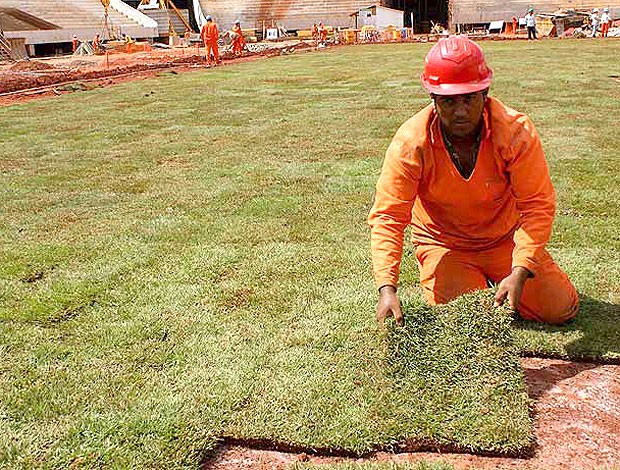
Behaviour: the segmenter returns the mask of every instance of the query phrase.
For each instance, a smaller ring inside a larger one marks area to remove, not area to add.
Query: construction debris
[[[19,60],[8,69],[13,72],[34,72],[49,71],[57,69],[49,64],[42,62],[34,60]]]
[[[75,49],[74,55],[92,55],[96,54],[90,42],[83,42],[81,43],[80,43],[76,50]]]

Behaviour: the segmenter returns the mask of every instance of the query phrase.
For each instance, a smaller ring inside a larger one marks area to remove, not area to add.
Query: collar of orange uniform
[[[439,147],[443,146],[439,116],[431,103],[432,109],[429,121],[429,135],[432,147]],[[487,98],[483,111],[483,125],[481,141],[483,141],[489,138],[491,134],[489,103],[490,98]]]

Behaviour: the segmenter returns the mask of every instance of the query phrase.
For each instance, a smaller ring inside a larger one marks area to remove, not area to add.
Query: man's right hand
[[[380,287],[379,294],[380,295],[377,307],[377,320],[380,325],[384,324],[386,318],[393,316],[397,325],[401,326],[404,325],[404,320],[398,296],[395,287],[388,285]]]

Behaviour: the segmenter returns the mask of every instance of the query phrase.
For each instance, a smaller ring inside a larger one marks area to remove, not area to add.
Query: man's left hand
[[[498,290],[495,296],[495,307],[501,306],[508,298],[508,303],[511,310],[516,311],[518,307],[525,282],[530,275],[530,271],[525,268],[517,266],[513,268],[512,273],[502,280],[499,285]]]

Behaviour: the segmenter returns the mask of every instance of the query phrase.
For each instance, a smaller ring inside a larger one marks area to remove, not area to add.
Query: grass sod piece
[[[385,366],[372,316],[377,296],[371,284],[366,218],[383,153],[397,127],[429,100],[412,77],[419,75],[428,44],[359,47],[238,64],[225,68],[137,82],[0,109],[0,323],[2,366],[0,377],[1,462],[8,468],[66,467],[76,459],[85,466],[195,468],[215,437],[237,430],[324,443],[341,442],[357,450],[406,435],[397,423],[357,427],[368,417],[384,416],[371,406],[393,399],[391,389],[371,386]],[[620,291],[618,231],[618,131],[612,118],[620,103],[616,75],[620,42],[542,41],[536,44],[484,43],[485,52],[496,74],[492,94],[531,115],[541,134],[558,194],[559,209],[550,250],[582,294],[613,309],[603,316],[594,303],[591,314],[564,328],[526,327],[516,333],[524,349],[573,355],[578,344],[582,355],[617,355],[620,322],[614,322]],[[413,253],[408,251],[404,260],[402,296],[420,299]],[[259,428],[279,401],[290,400],[289,415],[298,414],[292,422],[272,421],[268,430]],[[308,415],[318,423],[325,409],[332,425],[312,434],[305,427]],[[545,68],[515,67],[515,53]],[[348,414],[339,395],[355,397]],[[593,56],[598,59],[586,73],[580,65]],[[113,126],[102,125],[102,116],[117,116]],[[249,398],[269,392],[256,406]],[[306,400],[294,410],[298,395]]]
[[[511,315],[506,309],[493,307],[494,293],[490,290],[464,295],[445,305],[431,307],[415,302],[404,302],[405,327],[393,327],[390,337],[388,359],[391,369],[395,398],[399,403],[394,415],[407,424],[402,431],[412,433],[404,438],[415,442],[417,436],[428,435],[430,440],[448,448],[457,443],[455,450],[464,450],[477,452],[528,453],[533,443],[528,407],[529,403],[517,350],[514,344]]]
[[[407,326],[391,330],[383,339],[384,346],[369,338],[376,351],[384,350],[387,357],[369,350],[351,351],[346,360],[354,366],[355,374],[347,380],[338,371],[339,355],[326,353],[324,359],[334,366],[332,375],[319,376],[314,364],[306,359],[295,364],[296,370],[290,370],[290,359],[272,372],[264,371],[264,377],[257,377],[257,391],[248,396],[246,406],[226,429],[227,436],[240,441],[247,435],[264,445],[270,443],[279,449],[302,450],[305,446],[318,452],[344,454],[351,451],[359,454],[375,450],[436,449],[522,455],[529,453],[532,439],[527,397],[517,352],[512,343],[511,317],[502,309],[492,308],[493,294],[487,291],[464,296],[445,306],[432,307],[414,302],[404,304]],[[290,355],[295,350],[285,348]],[[333,380],[339,374],[342,380]]]

